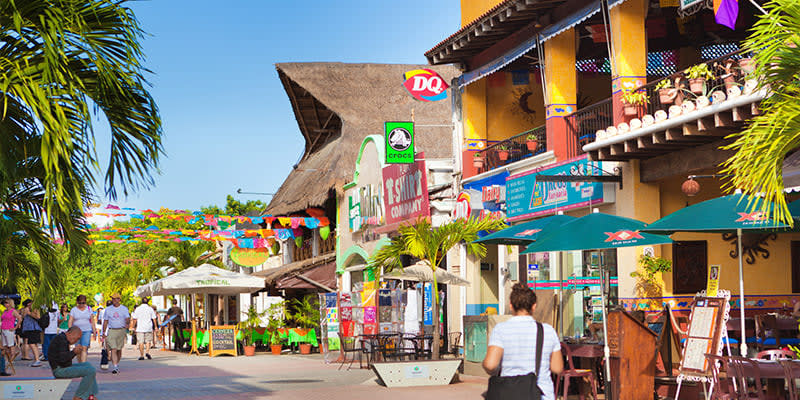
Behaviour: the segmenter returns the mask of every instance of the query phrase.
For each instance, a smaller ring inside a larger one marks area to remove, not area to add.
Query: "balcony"
[[[488,171],[543,153],[547,150],[546,135],[546,130],[544,125],[536,128],[526,131],[492,145],[483,150],[474,153],[473,161],[479,173]]]
[[[584,154],[582,147],[596,140],[596,132],[603,129],[613,124],[613,103],[611,98],[610,98],[581,109],[565,118],[567,127],[567,158],[572,158]]]
[[[743,127],[746,120],[759,113],[758,105],[765,95],[764,91],[755,91],[756,81],[746,75],[751,71],[749,60],[737,52],[704,63],[712,77],[701,82],[695,81],[684,71],[646,84],[627,93],[642,93],[637,97],[629,97],[634,104],[628,106],[623,98],[627,122],[614,125],[608,120],[595,127],[593,142],[584,144],[581,149],[589,154],[591,159],[603,161],[625,161],[633,159],[645,159],[721,141],[730,133]],[[583,108],[570,117],[581,121],[581,115],[588,112]],[[576,130],[576,135],[591,135],[587,128]],[[691,68],[701,68],[700,64]]]
[[[304,238],[302,246],[300,247],[295,246],[293,249],[293,262],[301,261],[310,259],[316,256],[332,252],[335,250],[336,240],[335,234],[331,233],[326,240],[319,239],[319,254],[313,254],[313,246],[311,238]]]

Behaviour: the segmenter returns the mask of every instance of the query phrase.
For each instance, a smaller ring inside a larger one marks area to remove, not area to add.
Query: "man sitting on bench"
[[[81,329],[74,325],[65,332],[59,334],[51,341],[48,353],[48,360],[51,367],[54,377],[70,379],[80,377],[82,378],[73,400],[96,400],[95,396],[98,392],[98,387],[95,376],[96,370],[90,363],[86,362],[73,364],[71,359],[82,352],[82,347],[80,344],[76,345],[73,350],[68,349],[70,345],[74,344],[80,340],[82,333]]]

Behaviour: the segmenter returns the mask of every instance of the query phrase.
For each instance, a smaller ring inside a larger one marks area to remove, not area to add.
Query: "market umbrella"
[[[742,356],[746,356],[747,350],[745,328],[744,295],[742,252],[742,231],[771,231],[788,230],[789,226],[775,221],[769,218],[774,205],[769,203],[766,211],[753,211],[761,209],[761,198],[750,198],[745,195],[738,193],[705,201],[683,208],[652,223],[641,231],[662,234],[671,234],[677,232],[695,232],[720,233],[737,232],[738,251],[739,283],[741,332],[741,340],[740,351]]]
[[[629,218],[600,213],[595,208],[595,212],[569,222],[565,223],[550,233],[540,236],[521,253],[530,253],[554,251],[569,251],[618,248],[625,247],[664,244],[673,242],[670,238],[666,236],[639,232],[646,226],[643,222]],[[606,369],[606,379],[610,380],[610,352],[608,344],[605,291],[601,288],[601,295],[603,318],[604,346],[604,354]],[[601,266],[601,281],[605,278]]]
[[[265,280],[262,278],[223,269],[210,264],[203,264],[199,266],[190,268],[162,279],[155,281],[150,284],[153,295],[186,294],[195,294],[200,293],[204,294],[231,295],[254,292],[265,287]]]
[[[396,269],[382,276],[387,279],[394,279],[424,282],[433,282],[433,273],[429,265],[426,261],[421,261],[417,263],[400,269]],[[442,284],[461,286],[469,286],[470,282],[452,273],[437,267],[436,274],[437,283]]]
[[[575,217],[559,214],[550,216],[515,225],[510,227],[490,234],[474,241],[478,243],[508,245],[527,245],[536,240],[541,235],[546,234],[549,230],[557,228],[567,222],[574,220]]]

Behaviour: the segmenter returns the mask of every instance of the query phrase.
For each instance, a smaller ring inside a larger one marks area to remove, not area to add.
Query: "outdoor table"
[[[318,346],[317,336],[314,329],[309,329],[293,328],[288,330],[288,342],[290,346],[299,344],[300,343],[309,343],[313,346]]]
[[[776,360],[753,359],[757,362],[758,368],[758,372],[762,379],[767,379],[767,391],[771,394],[784,394],[784,383],[788,377],[784,368],[780,361]],[[791,365],[790,371],[792,380],[796,379],[800,379],[800,360],[781,360],[787,362]],[[749,376],[756,375],[751,364],[744,364],[745,374]],[[789,384],[793,384],[793,382],[786,382]]]
[[[378,336],[377,334],[362,334],[358,335],[361,351],[367,355],[367,362],[368,368],[374,360],[375,361],[379,353]]]

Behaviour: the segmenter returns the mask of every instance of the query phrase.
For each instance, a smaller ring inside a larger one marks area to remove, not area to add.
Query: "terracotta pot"
[[[311,352],[311,344],[307,343],[300,343],[299,345],[300,353],[303,354],[310,354]]]
[[[738,84],[736,81],[736,76],[732,74],[729,74],[723,78],[723,80],[725,84],[726,89],[731,87],[738,86]]]
[[[698,78],[694,79],[689,79],[690,91],[696,94],[702,94],[704,90],[704,88],[705,78]]]
[[[499,160],[504,161],[506,161],[507,160],[509,156],[509,152],[506,150],[500,150],[497,152]]]
[[[274,355],[280,355],[282,350],[282,345],[270,345],[271,353]]]
[[[658,89],[660,102],[663,105],[668,105],[673,103],[675,96],[673,96],[673,90],[675,89],[667,88]]]
[[[255,354],[255,345],[251,345],[247,346],[243,346],[245,356],[254,356]]]
[[[638,115],[639,108],[637,105],[633,105],[625,104],[623,108],[624,115],[627,116],[634,116]]]
[[[527,149],[532,153],[536,151],[538,147],[538,141],[534,140],[527,140],[526,143]]]
[[[751,58],[743,58],[739,60],[738,64],[741,70],[746,74],[753,72],[755,65],[752,60]]]
[[[480,157],[473,157],[473,164],[476,169],[481,169],[483,166],[484,162],[484,158]]]

